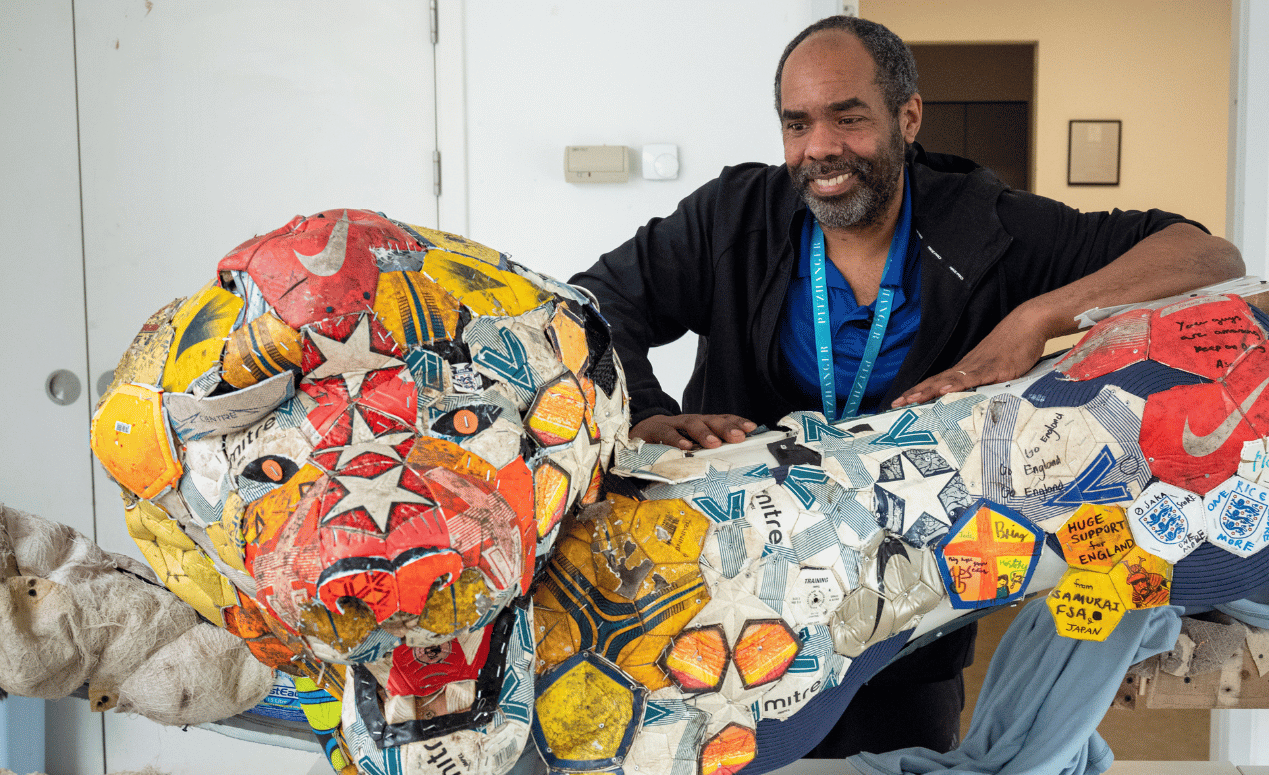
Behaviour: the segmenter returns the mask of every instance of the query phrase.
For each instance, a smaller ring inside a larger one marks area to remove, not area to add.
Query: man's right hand
[[[689,450],[697,445],[710,449],[720,447],[724,442],[733,443],[743,441],[747,434],[758,427],[755,423],[737,415],[727,414],[684,414],[680,415],[655,415],[642,420],[631,429],[629,437]]]

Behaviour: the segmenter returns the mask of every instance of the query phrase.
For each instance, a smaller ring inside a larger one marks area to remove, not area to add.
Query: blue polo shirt
[[[882,411],[881,401],[904,360],[920,324],[920,238],[912,226],[904,260],[890,262],[880,284],[894,290],[891,316],[876,363],[860,406],[861,415]],[[778,334],[783,365],[809,410],[822,409],[813,318],[810,263],[810,250],[814,218],[808,211],[804,220],[797,257],[797,268],[788,288]],[[850,286],[832,261],[826,260],[825,265],[833,342],[835,380],[839,414],[845,406],[866,346],[876,304],[859,305]],[[905,170],[904,208],[911,208],[910,191]]]

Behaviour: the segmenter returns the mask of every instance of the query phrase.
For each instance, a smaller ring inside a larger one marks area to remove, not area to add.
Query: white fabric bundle
[[[0,660],[0,687],[15,694],[50,699],[62,698],[87,682],[93,710],[106,710],[119,704],[121,710],[137,712],[166,725],[197,724],[224,718],[253,707],[272,687],[272,671],[254,659],[242,640],[200,619],[195,611],[163,586],[138,577],[154,578],[147,568],[124,556],[107,553],[73,529],[0,504]]]

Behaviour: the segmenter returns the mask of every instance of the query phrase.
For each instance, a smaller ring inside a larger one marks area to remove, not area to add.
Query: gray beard
[[[873,190],[865,188],[861,188],[840,198],[831,199],[821,199],[804,190],[802,197],[821,226],[833,229],[844,229],[856,226],[868,226],[878,222],[884,210],[884,205]]]
[[[836,229],[875,225],[882,220],[897,191],[904,161],[904,141],[897,132],[892,136],[890,144],[873,163],[861,157],[832,163],[804,165],[791,173],[795,187],[821,226]],[[816,197],[810,190],[810,179],[832,172],[850,172],[855,175],[858,183],[854,190],[839,197],[828,199]]]

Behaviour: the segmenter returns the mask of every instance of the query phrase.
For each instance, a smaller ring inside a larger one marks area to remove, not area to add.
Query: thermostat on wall
[[[649,144],[642,147],[642,174],[645,179],[654,180],[672,180],[677,178],[679,170],[678,150],[676,144]]]
[[[628,181],[629,171],[628,150],[627,146],[569,146],[565,148],[564,169],[566,181],[576,183],[623,183]]]

